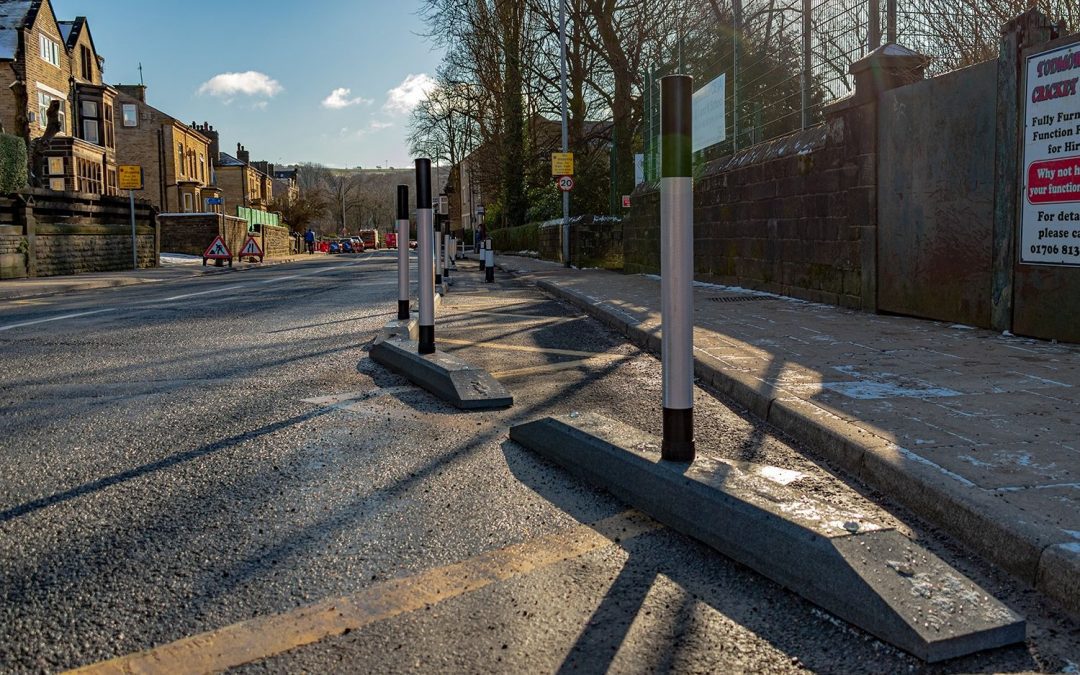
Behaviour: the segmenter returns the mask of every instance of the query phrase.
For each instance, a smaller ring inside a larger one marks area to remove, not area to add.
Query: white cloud
[[[394,126],[394,122],[380,121],[372,121],[370,124],[370,129],[375,130],[380,130],[388,128]]]
[[[239,94],[251,96],[261,96],[272,97],[283,91],[283,87],[275,80],[263,73],[252,71],[247,71],[242,73],[222,73],[215,76],[201,85],[198,90],[199,95],[206,94],[226,98]]]
[[[339,109],[355,105],[367,105],[373,102],[369,99],[361,97],[349,98],[351,91],[349,88],[336,88],[321,103],[323,107],[334,109]]]
[[[423,73],[418,75],[408,74],[401,84],[387,92],[387,100],[383,107],[389,113],[408,114],[421,102],[427,98],[428,94],[436,85],[435,80],[428,75]]]

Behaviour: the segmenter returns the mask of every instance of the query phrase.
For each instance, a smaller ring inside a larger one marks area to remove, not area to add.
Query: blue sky
[[[441,59],[441,51],[434,51],[417,14],[419,0],[261,0],[191,0],[181,3],[164,3],[154,0],[52,0],[54,10],[62,21],[86,15],[99,53],[106,58],[105,81],[110,84],[139,82],[138,64],[142,63],[148,103],[186,122],[209,121],[221,134],[222,150],[232,153],[240,141],[255,158],[280,163],[310,161],[336,167],[408,166],[412,163],[405,141],[408,110],[422,94]]]

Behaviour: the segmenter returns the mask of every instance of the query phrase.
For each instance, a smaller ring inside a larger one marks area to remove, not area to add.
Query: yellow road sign
[[[552,153],[552,176],[572,176],[574,173],[574,158],[573,153]]]
[[[120,165],[118,168],[118,188],[122,190],[141,190],[143,187],[143,179],[141,166],[137,165]]]

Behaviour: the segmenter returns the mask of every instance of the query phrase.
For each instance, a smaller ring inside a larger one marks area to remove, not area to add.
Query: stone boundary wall
[[[847,164],[844,144],[849,141],[842,118],[834,118],[823,125],[755,146],[704,166],[695,182],[695,277],[703,281],[747,287],[815,301],[858,308],[862,306],[862,272],[860,262],[860,229],[849,217],[859,206],[850,204],[847,186],[859,181],[860,163]],[[634,195],[634,207],[624,223],[624,270],[629,273],[657,273],[660,268],[660,206],[659,183],[642,185]]]
[[[161,231],[161,251],[201,256],[217,236],[223,236],[227,247],[234,255],[238,254],[246,239],[248,228],[247,221],[240,218],[211,213],[165,213],[157,215]]]
[[[293,240],[288,227],[268,225],[261,225],[263,253],[268,257],[286,257],[292,254],[292,244]]]
[[[17,194],[0,196],[0,279],[63,275],[132,269],[131,205],[128,198],[79,193],[57,192],[41,189],[31,189]],[[158,266],[159,234],[155,219],[156,210],[146,201],[135,202],[136,246],[139,267]]]
[[[582,215],[570,218],[571,261],[578,266],[600,266],[610,269],[622,269],[623,227],[619,218],[606,216]],[[519,227],[491,231],[496,250],[516,253],[526,249],[536,251],[541,259],[562,262],[562,228],[563,222],[561,218],[538,223],[533,223]]]

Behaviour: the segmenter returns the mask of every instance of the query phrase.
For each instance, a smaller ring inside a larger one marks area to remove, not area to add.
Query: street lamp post
[[[560,65],[561,75],[561,109],[562,114],[561,127],[561,145],[563,154],[568,152],[568,109],[566,31],[565,0],[559,0],[560,46],[561,61]],[[564,266],[570,267],[570,257],[569,192],[563,191],[562,196],[563,212],[562,243]]]

